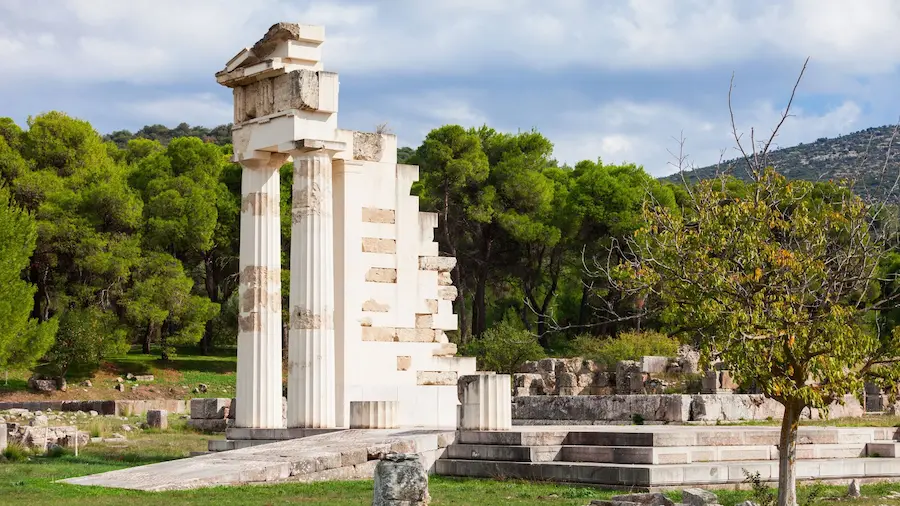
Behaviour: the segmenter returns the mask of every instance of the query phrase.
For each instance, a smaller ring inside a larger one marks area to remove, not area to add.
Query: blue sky
[[[0,116],[10,116],[23,125],[28,116],[55,109],[90,121],[100,133],[158,123],[172,127],[182,122],[212,126],[231,120],[230,90],[217,85],[213,76],[239,49],[253,44],[275,21],[326,25],[325,68],[341,73],[340,127],[366,131],[386,121],[404,145],[417,146],[430,129],[449,123],[477,126],[485,123],[503,131],[538,129],[554,142],[556,158],[566,162],[600,158],[609,163],[635,162],[657,176],[673,172],[671,152],[680,149],[674,138],[683,135],[689,164],[706,165],[735,155],[727,108],[728,81],[735,72],[734,107],[740,131],[771,132],[805,57],[811,61],[796,98],[794,112],[776,142],[783,147],[893,122],[900,116],[900,3],[892,0],[706,0],[384,0],[380,1],[236,0],[80,0],[44,2],[5,0],[0,5]]]

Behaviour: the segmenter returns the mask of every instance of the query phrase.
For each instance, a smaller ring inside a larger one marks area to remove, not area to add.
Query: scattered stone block
[[[6,423],[0,423],[0,452],[4,451],[8,445],[8,427]]]
[[[661,493],[642,493],[640,494],[633,494],[613,496],[611,499],[612,502],[625,502],[638,504],[644,506],[673,506],[676,504]]]
[[[853,479],[850,484],[848,488],[848,497],[857,498],[861,497],[861,493],[859,485],[855,479]]]
[[[376,465],[374,476],[374,486],[372,506],[426,506],[430,500],[428,489],[428,475],[417,455],[399,454],[387,454]]]
[[[643,393],[644,387],[644,379],[640,364],[634,361],[621,361],[617,363],[616,372],[616,394],[623,395]]]
[[[714,493],[703,489],[691,488],[687,489],[684,489],[682,493],[682,502],[689,506],[710,506],[718,504],[718,498]]]
[[[225,419],[230,411],[231,403],[231,399],[227,398],[197,398],[191,399],[190,406],[191,419]]]
[[[148,427],[162,430],[166,430],[168,427],[168,412],[165,410],[147,410],[147,423]]]
[[[52,379],[46,379],[39,376],[32,376],[28,381],[28,386],[33,390],[40,392],[52,392],[57,390],[57,384],[56,380]]]
[[[118,391],[123,392],[125,391],[125,387],[123,383],[117,383],[114,388],[114,389]]]
[[[134,380],[138,382],[152,382],[155,380],[154,375],[136,375],[135,377],[134,375]]]
[[[643,356],[641,359],[641,372],[646,373],[657,374],[666,372],[667,367],[669,363],[669,358],[661,356]]]

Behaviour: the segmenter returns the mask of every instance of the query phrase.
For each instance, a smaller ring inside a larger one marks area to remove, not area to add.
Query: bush
[[[658,332],[646,331],[648,332],[625,332],[614,338],[600,338],[587,335],[577,336],[572,346],[574,352],[579,356],[597,361],[611,370],[615,368],[617,362],[624,360],[636,360],[643,356],[676,356],[680,343],[675,339]]]
[[[544,357],[545,353],[536,336],[525,330],[517,329],[507,322],[503,322],[485,331],[481,338],[475,340],[467,345],[461,350],[464,355],[477,357],[479,369],[493,371],[504,374],[511,374],[517,372],[519,367],[527,361],[537,360]]]
[[[31,453],[24,447],[15,443],[11,443],[3,450],[2,455],[9,462],[21,462],[26,460]]]
[[[75,308],[70,309],[63,314],[60,320],[55,344],[46,355],[47,364],[55,376],[65,377],[70,370],[76,370],[82,374],[89,375],[98,368],[101,361],[104,357],[126,353],[128,349],[126,332],[119,326],[117,316],[113,313],[92,307],[83,309]]]

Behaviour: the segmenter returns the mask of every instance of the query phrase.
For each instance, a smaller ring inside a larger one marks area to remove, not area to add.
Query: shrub
[[[8,462],[21,462],[26,460],[30,454],[28,450],[24,447],[15,443],[11,443],[3,450],[2,454]]]
[[[614,369],[617,362],[624,360],[636,360],[643,356],[675,356],[678,350],[679,342],[675,339],[658,332],[648,331],[644,332],[624,332],[613,338],[600,338],[587,335],[577,336],[572,346],[574,352],[579,356],[594,360],[605,365],[609,369]]]
[[[72,369],[88,375],[96,370],[104,357],[125,353],[128,349],[127,334],[118,324],[117,316],[113,313],[93,307],[89,308],[73,308],[66,311],[61,317],[55,343],[45,357],[54,375],[64,377]]]
[[[502,322],[494,327],[485,331],[481,338],[473,341],[467,345],[461,350],[464,355],[477,357],[479,369],[494,371],[505,374],[511,374],[517,371],[521,365],[528,361],[537,360],[545,356],[544,350],[539,343],[537,337],[526,330],[518,329],[506,322]]]

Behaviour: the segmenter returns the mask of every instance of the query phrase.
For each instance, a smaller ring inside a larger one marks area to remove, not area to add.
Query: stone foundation
[[[152,400],[106,400],[84,401],[73,400],[65,401],[39,401],[17,402],[0,402],[0,411],[15,409],[25,409],[32,412],[39,411],[87,412],[94,411],[101,415],[132,416],[144,415],[148,410],[157,409],[162,409],[172,413],[182,414],[187,412],[187,404],[184,400],[162,399]]]
[[[710,394],[706,395],[613,395],[591,396],[531,396],[514,398],[512,417],[515,425],[566,425],[579,424],[590,425],[614,422],[634,422],[637,417],[643,422],[656,423],[716,422],[730,421],[780,419],[783,414],[783,407],[775,401],[759,395],[725,394],[721,395]],[[854,396],[846,396],[844,405],[834,404],[830,407],[829,418],[861,417],[864,413],[862,406]],[[823,415],[816,409],[806,409],[802,416],[807,419],[820,419]]]

